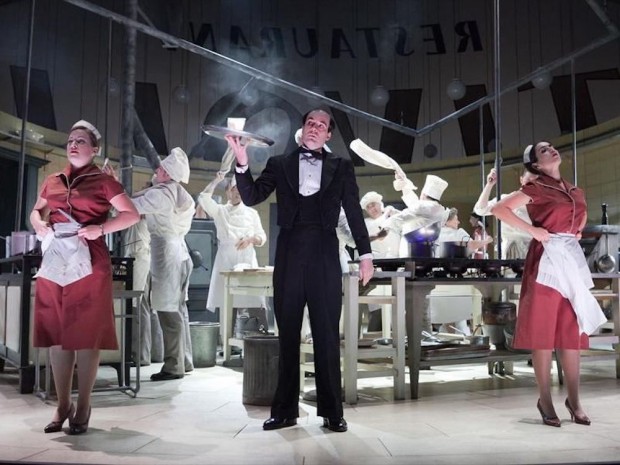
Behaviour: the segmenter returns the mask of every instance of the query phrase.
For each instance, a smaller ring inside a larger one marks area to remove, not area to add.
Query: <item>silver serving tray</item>
[[[274,141],[266,137],[256,134],[240,130],[231,129],[226,127],[222,127],[213,125],[203,125],[201,128],[206,134],[223,140],[228,135],[240,137],[245,145],[261,147],[266,147],[274,145]]]

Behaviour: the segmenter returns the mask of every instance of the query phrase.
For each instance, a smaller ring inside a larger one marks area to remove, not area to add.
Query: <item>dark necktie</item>
[[[302,147],[300,151],[301,159],[309,162],[313,164],[318,160],[322,160],[323,159],[323,155],[322,151],[317,150],[313,150]]]

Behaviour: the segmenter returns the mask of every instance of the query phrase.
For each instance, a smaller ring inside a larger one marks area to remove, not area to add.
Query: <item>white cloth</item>
[[[246,264],[251,268],[258,267],[255,248],[252,244],[242,250],[238,250],[235,246],[240,239],[254,236],[260,239],[260,247],[266,243],[266,234],[262,226],[258,212],[242,203],[235,205],[228,203],[224,205],[219,204],[213,200],[212,193],[202,192],[198,198],[198,203],[214,221],[217,230],[218,250],[214,262],[210,280],[209,292],[207,300],[207,309],[214,312],[217,307],[223,308],[224,299],[224,291],[225,278],[221,275],[221,271],[229,271],[239,264]],[[266,307],[266,301],[264,296],[248,296],[234,295],[233,300],[233,307],[239,308],[250,307]]]
[[[151,238],[151,303],[153,310],[161,312],[179,312],[179,294],[187,292],[183,284],[186,266],[185,262],[191,259],[184,238],[190,229],[195,210],[194,201],[191,195],[176,181],[169,181],[154,186],[138,193],[132,200],[140,214],[145,214],[147,225]]]
[[[397,258],[399,255],[399,251],[401,236],[398,232],[393,229],[387,229],[388,233],[387,236],[382,239],[378,239],[371,242],[371,249],[373,254],[373,258]],[[371,236],[376,236],[384,227],[384,226],[391,216],[390,215],[398,214],[398,212],[394,207],[388,206],[378,218],[374,219],[369,217],[365,218],[365,223],[370,237]]]
[[[42,245],[43,256],[41,266],[35,277],[41,277],[56,283],[61,286],[66,286],[92,274],[92,268],[90,252],[85,239],[78,236],[77,231],[83,226],[73,223],[56,223],[53,227],[54,231],[49,233],[43,238]]]
[[[589,291],[594,285],[582,250],[576,237],[570,234],[553,234],[548,242],[543,242],[544,251],[540,261],[536,283],[556,289],[561,295],[569,300],[577,317],[580,333],[592,334],[598,327],[607,321],[597,301]]]
[[[349,266],[350,256],[345,247],[348,246],[352,248],[356,247],[345,213],[343,208],[341,206],[338,222],[336,229],[336,234],[339,241],[339,257],[342,271],[345,273],[349,271]]]

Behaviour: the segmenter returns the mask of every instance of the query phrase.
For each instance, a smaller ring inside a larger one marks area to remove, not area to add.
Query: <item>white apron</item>
[[[92,274],[92,268],[90,252],[85,239],[77,235],[77,231],[83,226],[73,220],[68,223],[57,223],[53,225],[53,231],[48,233],[42,240],[42,249],[43,253],[41,267],[34,277],[44,278],[64,287]]]
[[[222,308],[224,300],[225,284],[225,277],[221,275],[221,271],[231,271],[237,265],[244,264],[249,268],[256,268],[258,265],[255,248],[251,245],[242,250],[237,250],[235,246],[241,238],[250,237],[259,237],[261,247],[266,241],[266,234],[263,228],[257,211],[243,204],[233,205],[229,203],[222,205],[213,200],[212,193],[202,192],[198,198],[198,203],[214,221],[216,227],[218,240],[218,249],[212,269],[206,308],[213,312],[217,307]],[[264,296],[246,296],[234,295],[233,300],[233,308],[247,308],[266,307],[266,302]]]

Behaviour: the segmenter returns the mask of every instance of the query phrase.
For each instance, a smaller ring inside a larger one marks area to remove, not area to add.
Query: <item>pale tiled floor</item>
[[[515,376],[489,376],[484,364],[444,367],[422,372],[420,400],[393,401],[389,379],[361,380],[360,401],[356,406],[345,406],[345,416],[351,426],[348,433],[332,433],[321,428],[314,403],[302,402],[298,427],[266,432],[260,428],[270,409],[242,404],[242,374],[240,370],[219,366],[198,369],[181,380],[155,383],[148,380],[151,373],[160,369],[159,363],[142,369],[142,389],[135,399],[118,392],[96,393],[94,397],[90,430],[83,436],[69,436],[64,433],[44,434],[41,429],[52,417],[54,402],[45,403],[35,396],[18,394],[16,372],[8,368],[0,377],[0,461],[35,463],[151,464],[359,464],[452,464],[615,463],[620,459],[620,387],[611,360],[590,361],[583,364],[582,387],[583,403],[594,424],[589,427],[573,424],[563,405],[565,390],[555,382],[554,395],[558,413],[563,422],[561,429],[543,426],[535,408],[536,394],[532,370],[525,362],[515,364]],[[103,386],[116,375],[110,368],[101,368],[98,385]]]

